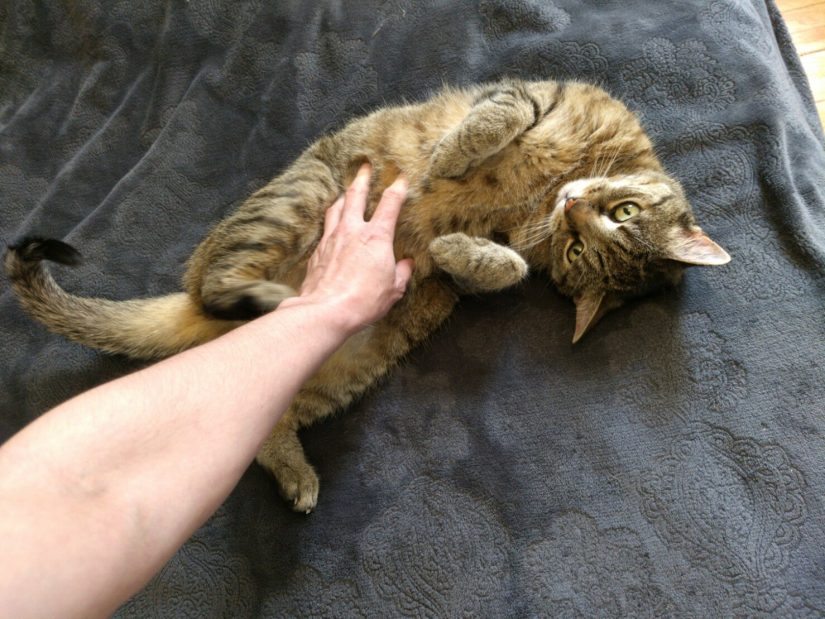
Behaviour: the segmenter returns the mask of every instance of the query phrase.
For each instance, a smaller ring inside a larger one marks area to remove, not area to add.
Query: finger
[[[354,180],[346,192],[346,198],[344,206],[342,218],[358,222],[363,222],[369,190],[372,169],[370,163],[365,163],[360,168]]]
[[[400,261],[396,264],[395,275],[395,289],[403,295],[411,278],[414,268],[414,261],[409,258]]]
[[[394,233],[397,220],[402,206],[406,198],[408,186],[408,182],[404,176],[400,175],[383,193],[380,201],[370,221],[378,227],[384,229],[391,238]]]
[[[325,240],[323,238],[322,240],[315,249],[307,262],[306,270],[308,274],[314,270],[320,261],[322,252],[324,251],[325,244]]]
[[[342,194],[327,210],[325,215],[324,232],[322,238],[322,242],[328,238],[336,228],[341,218],[345,201],[344,197]]]

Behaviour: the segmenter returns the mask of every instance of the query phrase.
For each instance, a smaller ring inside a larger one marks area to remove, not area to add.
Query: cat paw
[[[452,136],[447,135],[436,147],[431,157],[429,175],[434,178],[458,178],[464,175],[467,171],[469,167],[469,163],[466,157],[459,155],[454,147],[450,144]]]
[[[278,484],[280,493],[290,504],[293,510],[308,514],[315,508],[318,499],[319,485],[318,475],[306,459],[302,448],[294,429],[285,425],[277,426],[256,457],[257,462],[274,477]]]
[[[436,266],[453,276],[457,283],[469,292],[488,292],[500,290],[519,283],[528,275],[528,265],[520,255],[510,248],[496,243],[488,239],[468,236],[462,233],[454,233],[435,238],[429,245],[429,251]]]
[[[276,474],[281,494],[290,504],[291,508],[296,512],[310,514],[316,506],[319,492],[319,480],[317,474],[308,466],[300,471],[293,468],[281,468]]]
[[[458,255],[466,253],[468,247],[471,243],[471,238],[462,233],[453,233],[437,237],[430,242],[429,249],[431,255],[435,260],[438,266],[442,267],[447,264]]]

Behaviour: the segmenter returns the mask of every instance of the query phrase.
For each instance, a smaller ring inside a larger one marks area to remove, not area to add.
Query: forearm
[[[345,339],[349,332],[324,305],[311,305],[280,309],[217,340],[100,387],[67,402],[37,420],[0,449],[0,531],[8,531],[0,573],[15,565],[14,572],[3,575],[2,603],[58,604],[62,616],[85,616],[111,612],[119,602],[142,586],[228,495],[298,388]],[[67,596],[57,602],[55,591]]]
[[[394,261],[392,238],[406,190],[406,182],[399,178],[384,194],[368,223],[364,218],[370,180],[369,167],[363,167],[345,196],[326,209],[324,233],[309,261],[300,297],[288,299],[275,311],[216,340],[84,394],[43,415],[0,448],[0,615],[14,617],[91,617],[107,615],[144,584],[227,496],[301,385],[346,338],[362,326],[381,318],[403,294],[413,269],[411,260]]]

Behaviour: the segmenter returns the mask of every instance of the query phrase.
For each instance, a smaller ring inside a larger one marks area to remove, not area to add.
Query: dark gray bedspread
[[[268,477],[254,465],[222,508],[118,616],[149,617],[411,616],[688,617],[825,617],[825,369],[825,157],[823,136],[799,62],[772,0],[519,0],[346,2],[174,0],[168,2],[8,0],[0,5],[0,238],[34,233],[66,239],[81,249],[87,261],[76,270],[54,269],[60,282],[73,292],[121,299],[177,291],[184,261],[209,227],[291,161],[315,137],[384,102],[421,99],[443,83],[464,84],[509,75],[598,81],[641,114],[670,170],[685,183],[702,225],[734,256],[728,267],[689,270],[683,286],[618,310],[572,348],[573,306],[538,278],[508,293],[465,299],[448,325],[352,410],[303,433],[308,454],[323,479],[318,511],[307,517],[290,513]],[[3,278],[0,282],[0,439],[69,396],[138,367],[135,363],[66,342],[23,315]]]

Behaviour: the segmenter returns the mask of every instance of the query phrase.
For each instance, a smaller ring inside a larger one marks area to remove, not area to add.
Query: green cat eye
[[[626,221],[639,214],[641,211],[640,207],[636,204],[631,202],[625,202],[614,208],[611,213],[611,218],[615,221],[620,223]]]
[[[571,244],[567,250],[567,259],[572,263],[584,250],[584,244],[580,241],[576,240]]]

